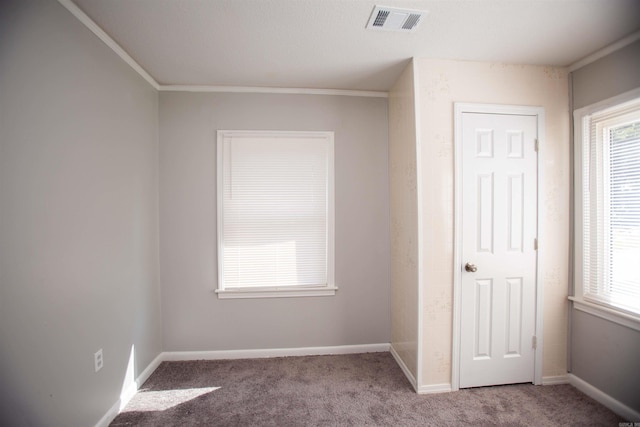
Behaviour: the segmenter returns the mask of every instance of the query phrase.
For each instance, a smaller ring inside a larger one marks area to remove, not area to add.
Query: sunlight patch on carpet
[[[127,406],[125,412],[132,412],[163,411],[187,402],[214,391],[220,389],[220,387],[205,387],[203,388],[179,389],[173,390],[151,391],[141,391]]]

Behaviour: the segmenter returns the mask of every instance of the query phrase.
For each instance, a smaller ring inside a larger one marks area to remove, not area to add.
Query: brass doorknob
[[[468,262],[468,263],[465,264],[465,270],[468,272],[476,272],[477,270],[477,269],[476,265],[473,264]]]

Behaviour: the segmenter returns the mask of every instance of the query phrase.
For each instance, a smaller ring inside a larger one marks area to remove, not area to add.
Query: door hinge
[[[536,250],[537,252],[538,248],[538,239],[536,238],[534,238],[534,250]]]
[[[535,142],[535,151],[538,152],[539,150],[539,141],[536,137]]]
[[[535,349],[537,348],[537,338],[538,337],[534,336],[532,338],[532,348]]]

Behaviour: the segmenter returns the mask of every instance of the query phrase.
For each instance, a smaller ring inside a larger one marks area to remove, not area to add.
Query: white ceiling
[[[566,66],[640,29],[640,0],[449,0],[443,1],[359,0],[72,0],[161,85],[253,86],[371,90],[388,90],[412,56],[450,59]],[[365,26],[375,4],[429,11],[415,33],[400,33],[366,30]]]

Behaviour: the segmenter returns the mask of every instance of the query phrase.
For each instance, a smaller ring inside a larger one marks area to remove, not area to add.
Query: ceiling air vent
[[[365,28],[379,30],[410,32],[415,31],[423,16],[427,15],[426,11],[411,10],[395,8],[383,6],[375,6],[367,25]]]

